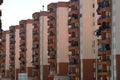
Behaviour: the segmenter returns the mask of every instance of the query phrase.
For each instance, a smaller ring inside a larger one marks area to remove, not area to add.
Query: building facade
[[[27,19],[29,20],[22,20],[19,22],[20,30],[19,34],[20,36],[19,35],[20,39],[20,46],[19,44],[20,50],[20,58],[19,56],[20,64],[20,73],[25,73],[29,76],[27,77],[32,77],[32,71],[33,67],[31,61],[32,63],[32,33],[33,25],[31,24],[33,24],[31,19]]]
[[[49,68],[49,79],[52,80],[53,80],[55,76],[67,76],[68,70],[68,45],[69,47],[68,42],[68,2],[59,2],[57,3],[52,3],[48,5],[48,13],[49,11],[48,18],[48,27],[49,25],[48,32],[48,52],[49,58],[48,56]],[[64,69],[63,67],[64,65]]]
[[[120,18],[119,15],[120,11],[119,9],[120,7],[118,3],[120,2],[119,0],[115,0],[103,1],[97,0],[98,6],[97,12],[100,16],[98,20],[99,29],[98,29],[96,34],[98,37],[99,38],[98,41],[99,44],[98,45],[99,49],[98,50],[99,61],[98,59],[98,79],[101,80],[119,80],[120,78],[118,75],[120,74],[120,70],[119,68],[120,62],[119,58],[120,58],[119,52],[120,53],[119,47],[120,41],[119,33],[120,28],[119,23]]]
[[[70,42],[69,51],[69,76],[70,80],[86,80],[90,79],[91,80],[95,80],[96,78],[96,66],[97,57],[96,52],[97,54],[97,48],[96,43],[97,45],[96,38],[94,32],[97,26],[96,23],[97,16],[96,15],[96,1],[94,0],[86,0],[88,1],[82,0],[70,0],[69,13],[69,18],[68,22],[69,26],[69,44]]]
[[[34,26],[32,34],[33,34],[33,44],[32,51],[33,49],[32,56],[33,70],[33,72],[31,72],[35,75],[33,75],[34,79],[37,78],[36,80],[40,80],[40,26],[39,28],[40,24],[40,12],[35,12],[37,13],[33,13],[32,18],[33,16],[33,26]]]

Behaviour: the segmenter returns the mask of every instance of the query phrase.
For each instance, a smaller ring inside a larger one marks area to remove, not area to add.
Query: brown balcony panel
[[[48,59],[48,63],[56,63],[56,59]]]
[[[53,31],[51,32],[56,32],[56,28],[54,27],[49,27],[48,30],[48,32]]]
[[[26,58],[21,58],[20,60],[22,61],[26,61]]]
[[[55,48],[56,46],[56,44],[54,43],[52,43],[48,45],[48,47],[52,47]]]
[[[79,24],[79,19],[73,19],[67,23],[70,25],[73,24]]]
[[[20,34],[20,37],[26,37],[26,34]]]
[[[25,40],[20,40],[21,44],[22,43],[26,42],[26,38]]]
[[[14,47],[16,45],[13,43],[9,45],[12,46]]]
[[[15,38],[10,38],[10,41],[15,41]]]
[[[72,16],[72,14],[79,14],[79,10],[73,10],[69,12],[69,16]]]
[[[11,55],[8,57],[14,58],[15,56],[16,55]]]
[[[35,62],[32,64],[36,65],[40,65],[40,62]]]
[[[103,22],[107,22],[111,23],[111,18],[103,18],[98,20],[98,25],[102,25]]]
[[[15,64],[15,61],[10,61],[10,64]]]
[[[33,28],[33,32],[39,32],[39,28],[37,27],[38,28]]]
[[[19,54],[26,55],[26,52],[19,52],[21,53]]]
[[[107,55],[111,55],[111,51],[109,50],[108,50],[104,52],[98,51],[98,56]]]
[[[79,41],[79,38],[77,37],[69,37],[69,41]]]
[[[70,52],[72,50],[79,50],[79,46],[70,46],[69,48]]]
[[[48,17],[52,17],[50,16],[55,17],[56,17],[56,13],[54,12],[50,12],[48,15]]]
[[[10,49],[10,52],[14,52],[16,50]]]
[[[79,29],[77,28],[70,28],[69,31],[69,33],[78,32],[79,32]]]
[[[111,62],[109,61],[100,61],[102,62],[98,62],[98,64],[107,65],[111,65]]]
[[[101,34],[103,36],[102,34],[107,33],[111,33],[111,28],[107,29],[103,30],[105,31],[101,31]]]
[[[33,24],[40,24],[40,23],[39,19],[38,21],[34,21]]]
[[[39,40],[39,35],[38,34],[33,36],[34,38],[38,38]]]
[[[75,73],[71,73],[70,75],[69,73],[69,76],[74,77],[76,77],[80,75],[80,74]]]
[[[100,13],[105,12],[111,12],[111,7],[104,7],[106,8],[101,8],[100,11]]]
[[[69,64],[69,67],[76,68],[80,67],[79,66],[79,64]]]
[[[55,35],[53,36],[48,36],[49,41],[50,39],[54,39],[55,41],[56,37]]]
[[[111,40],[109,39],[105,39],[107,40],[99,40],[98,44],[99,43],[100,44],[107,43],[105,44],[110,44],[111,42]]]
[[[70,2],[70,6],[75,5],[79,5],[79,1],[74,1],[76,2]]]
[[[49,55],[55,55],[55,51],[52,51],[47,54]]]
[[[38,41],[34,41],[33,44],[35,45],[36,44],[40,44],[40,42]]]
[[[80,55],[70,55],[69,58],[72,59],[70,58],[78,59],[78,61],[80,57],[78,56]]]
[[[56,24],[56,20],[51,20],[53,21],[48,21],[48,25],[52,24]]]
[[[20,49],[26,49],[26,46],[20,46]]]
[[[101,76],[109,76],[110,78],[111,74],[110,72],[99,72],[98,75]]]

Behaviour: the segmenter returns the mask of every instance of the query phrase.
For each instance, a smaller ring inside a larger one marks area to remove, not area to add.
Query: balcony
[[[77,18],[73,18],[72,16],[72,18],[68,20],[68,24],[70,25],[74,24],[78,24],[79,23],[79,19]]]
[[[50,32],[48,36],[48,40],[53,39],[55,40],[56,38],[56,34],[52,32]]]
[[[70,5],[79,5],[79,0],[70,0]]]
[[[102,60],[98,62],[98,65],[111,65],[111,61],[110,63],[111,60],[109,59],[105,59],[107,60]]]
[[[79,65],[79,60],[72,58],[70,58],[69,63],[69,67],[78,67]]]
[[[27,32],[24,30],[20,30],[19,34],[25,34]]]
[[[20,34],[20,37],[24,37],[25,39],[26,35],[27,34]]]
[[[110,77],[111,75],[110,69],[109,71],[106,71],[98,70],[98,76],[106,76]]]
[[[48,63],[55,63],[56,61],[56,57],[52,55],[52,56],[49,57],[51,58],[48,58]]]
[[[72,16],[72,14],[77,14],[78,15],[79,14],[79,10],[72,10],[69,12],[69,16]]]
[[[97,0],[98,4],[98,8],[97,11],[98,11],[103,8],[110,7],[110,0]]]
[[[102,41],[102,39],[97,42],[100,44],[111,44],[111,40],[109,39],[103,39]]]
[[[79,39],[78,35],[71,35],[69,38],[70,43],[72,41],[79,41]]]
[[[103,22],[107,23],[111,23],[111,17],[109,16],[100,16],[98,19],[98,25],[102,25]]]
[[[48,20],[48,25],[55,24],[56,24],[56,20],[55,19],[53,20]]]
[[[69,50],[74,50],[72,49],[79,50],[79,45],[78,41],[72,41],[69,47]]]
[[[56,27],[52,26],[51,25],[48,29],[48,32],[56,32]]]
[[[80,57],[78,53],[76,54],[76,53],[68,56],[70,57],[68,58],[73,59],[71,58],[78,60],[79,60]]]
[[[54,12],[50,12],[48,15],[48,17],[52,17],[50,16],[55,17],[56,17],[56,13]]]
[[[72,33],[79,32],[79,27],[77,26],[71,26],[69,29],[69,33]]]
[[[111,51],[109,50],[108,50],[104,52],[98,51],[98,56],[107,55],[111,55]]]

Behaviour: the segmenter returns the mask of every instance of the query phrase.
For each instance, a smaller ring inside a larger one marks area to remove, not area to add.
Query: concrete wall
[[[33,27],[32,23],[27,23],[26,26],[26,45],[27,51],[26,52],[27,56],[26,54],[27,60],[26,58],[27,62],[27,67],[32,67],[32,62],[31,64],[32,58],[32,31]]]

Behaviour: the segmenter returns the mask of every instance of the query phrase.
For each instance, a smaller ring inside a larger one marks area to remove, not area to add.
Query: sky
[[[20,20],[26,19],[30,19],[32,18],[32,14],[35,12],[38,12],[42,10],[42,5],[46,6],[45,7],[44,9],[46,12],[47,8],[47,5],[53,2],[64,1],[70,1],[68,0],[4,0],[3,4],[0,6],[0,9],[2,9],[2,18],[1,16],[2,24],[2,29],[5,30],[9,30],[9,27],[12,25],[18,25]]]

